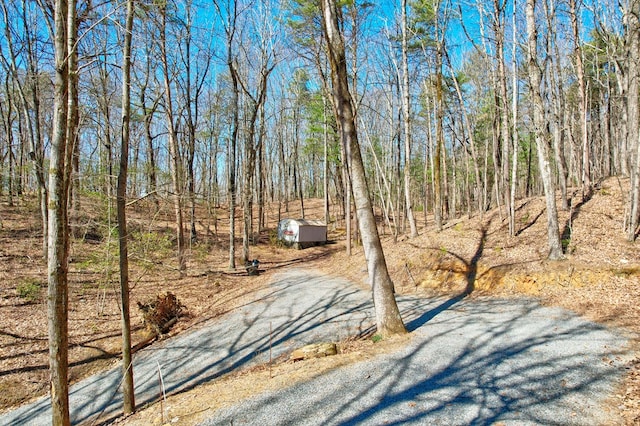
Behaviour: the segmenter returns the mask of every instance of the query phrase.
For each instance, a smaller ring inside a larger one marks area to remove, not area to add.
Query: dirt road
[[[482,298],[425,299],[403,296],[399,302],[406,323],[414,335],[409,344],[397,352],[381,356],[373,362],[346,367],[308,382],[252,399],[228,410],[212,413],[206,424],[397,424],[401,423],[484,424],[499,422],[526,424],[588,424],[607,423],[610,419],[604,404],[622,373],[621,368],[627,356],[624,338],[601,326],[587,322],[564,310],[542,307],[533,300]],[[373,309],[368,292],[347,281],[326,276],[312,270],[292,269],[276,276],[272,285],[252,302],[229,314],[211,321],[194,330],[159,343],[135,354],[134,369],[138,407],[158,399],[161,393],[161,379],[167,394],[189,389],[233,370],[255,363],[261,363],[306,343],[329,340],[337,341],[370,328],[373,324]],[[122,406],[119,392],[120,370],[114,369],[87,379],[72,387],[70,398],[73,424],[102,422],[118,415]],[[52,421],[47,398],[0,416],[0,424],[48,425]]]

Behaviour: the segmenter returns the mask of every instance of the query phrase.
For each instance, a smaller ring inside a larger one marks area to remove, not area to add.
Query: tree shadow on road
[[[385,356],[364,368],[372,379],[349,388],[346,382],[326,396],[309,391],[312,401],[304,406],[319,412],[282,412],[290,425],[318,415],[318,424],[377,424],[381,413],[402,408],[388,424],[423,424],[436,418],[443,423],[487,424],[511,419],[537,423],[559,423],[539,407],[553,403],[559,408],[579,411],[593,406],[589,395],[608,386],[616,369],[601,359],[616,355],[614,348],[623,345],[600,327],[567,315],[564,311],[542,308],[535,302],[465,298],[474,291],[486,233],[487,226],[482,230],[475,254],[466,263],[466,287],[460,294],[448,300],[399,296],[399,306],[409,329],[415,333],[410,346],[393,354],[387,363]],[[375,323],[370,295],[347,281],[329,282],[330,278],[302,269],[282,273],[268,290],[259,293],[253,302],[182,335],[141,351],[135,356],[136,397],[138,406],[152,403],[167,395],[189,390],[239,368],[267,362],[303,344],[325,340],[336,341],[361,334]],[[120,369],[115,369],[80,383],[72,389],[73,423],[110,423],[121,412]],[[48,409],[48,400],[25,407],[12,424],[35,424]],[[266,411],[265,406],[294,397],[286,390],[281,394],[256,400],[254,408],[243,410],[249,416]],[[348,367],[336,373],[335,382],[340,384],[349,371]],[[538,326],[541,319],[557,316],[553,325]],[[336,404],[334,400],[337,394],[350,395]],[[464,417],[458,418],[455,410],[464,410]],[[467,406],[479,407],[471,414]],[[319,386],[312,381],[301,386]]]
[[[347,281],[337,280],[345,285],[336,292],[335,284],[325,285],[328,277],[298,270],[295,275],[285,273],[281,279],[257,297],[255,301],[210,324],[206,324],[183,338],[176,339],[148,348],[135,359],[136,364],[143,362],[154,367],[143,369],[134,364],[136,379],[136,402],[140,406],[157,401],[161,392],[159,378],[161,374],[166,395],[187,391],[226,374],[244,367],[268,362],[302,345],[323,340],[338,341],[364,333],[374,321],[372,304],[369,295]],[[93,412],[75,417],[80,421],[99,419],[99,424],[108,423],[119,415],[121,395],[113,391],[107,401],[103,401]],[[116,390],[118,386],[118,374],[112,374],[103,387]],[[318,298],[310,297],[308,287],[314,287],[313,291],[322,295]]]
[[[419,327],[412,342],[401,350],[358,365],[342,368],[335,372],[279,392],[271,392],[235,408],[217,413],[208,424],[227,424],[251,420],[255,425],[265,421],[265,416],[281,413],[272,423],[295,424],[314,419],[314,424],[348,425],[377,424],[469,424],[480,425],[507,422],[522,424],[590,424],[606,422],[601,405],[620,375],[621,360],[615,361],[618,356],[624,356],[624,341],[597,324],[589,323],[566,311],[542,307],[533,300],[485,299],[465,299],[456,308]],[[406,309],[426,303],[415,298],[400,304]]]

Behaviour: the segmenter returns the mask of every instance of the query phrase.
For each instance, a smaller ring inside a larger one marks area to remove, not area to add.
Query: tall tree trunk
[[[413,238],[418,236],[418,233],[413,213],[411,197],[411,122],[409,73],[407,47],[407,0],[402,0],[402,82],[402,106],[404,122],[404,186],[406,215],[410,228],[410,236]]]
[[[113,192],[113,177],[114,173],[113,168],[113,140],[111,132],[111,96],[110,92],[108,67],[109,61],[107,51],[108,47],[104,46],[103,57],[99,64],[99,72],[101,96],[98,101],[99,106],[99,110],[98,114],[103,114],[103,118],[98,115],[98,120],[102,125],[103,140],[102,140],[105,150],[104,159],[104,191],[107,197],[108,203],[111,203]],[[104,39],[105,46],[107,42],[106,29]]]
[[[444,145],[444,132],[443,128],[444,114],[442,63],[442,43],[438,42],[436,48],[435,70],[436,76],[436,118],[434,168],[433,167],[434,181],[434,215],[436,230],[440,232],[443,228],[443,198],[442,191],[443,187],[442,180],[442,160]]]
[[[228,180],[229,227],[229,269],[235,269],[236,265],[235,258],[235,215],[237,188],[236,185],[236,175],[237,139],[239,119],[238,112],[238,88],[236,79],[232,76],[233,86],[233,95],[232,108],[234,108],[231,138],[229,142],[227,163],[229,171]],[[234,66],[230,63],[230,67]]]
[[[455,89],[458,99],[459,108],[462,116],[463,124],[463,128],[466,129],[466,139],[468,139],[469,145],[471,152],[472,162],[474,169],[475,182],[473,194],[477,203],[476,207],[481,214],[483,213],[481,191],[480,184],[481,186],[481,178],[479,168],[479,162],[475,142],[474,132],[471,125],[470,119],[465,108],[463,96],[458,80],[449,61],[448,61]]]
[[[68,38],[67,42],[68,60],[69,66],[67,102],[67,123],[66,127],[67,137],[67,145],[65,153],[65,172],[64,176],[66,188],[67,206],[67,222],[72,201],[70,197],[72,186],[73,159],[76,148],[79,143],[79,92],[78,57],[77,44],[78,40],[77,35],[78,31],[77,26],[77,16],[75,0],[72,5],[69,1],[69,9],[67,19],[67,32]]]
[[[67,151],[71,149],[67,127],[69,114],[69,91],[70,73],[75,71],[70,68],[69,45],[73,46],[75,41],[75,0],[56,0],[54,6],[54,39],[55,61],[54,102],[54,114],[49,172],[48,227],[48,318],[50,381],[50,392],[52,408],[52,424],[65,426],[70,424],[68,389],[68,284],[67,280],[68,270],[69,242],[68,211],[67,207],[68,183],[65,178],[66,170],[70,165],[66,163]]]
[[[518,156],[519,146],[518,123],[518,95],[519,95],[517,66],[517,33],[513,30],[512,49],[512,108],[512,137],[513,149],[511,175],[510,202],[511,211],[509,215],[511,223],[509,228],[516,229],[515,216],[516,210],[515,205],[517,186]],[[517,0],[514,0],[512,15],[512,28],[516,28],[517,4]]]
[[[186,52],[185,57],[185,77],[186,81],[185,86],[185,96],[187,103],[186,107],[187,119],[187,187],[189,203],[189,234],[189,242],[194,243],[197,239],[196,221],[195,182],[195,174],[194,165],[195,159],[196,129],[196,122],[192,109],[191,66],[191,48],[192,40],[191,31],[190,12],[186,12],[189,17],[189,21],[186,25],[185,48]],[[197,96],[196,101],[192,103],[197,112],[198,107]],[[187,9],[191,6],[190,2],[187,2]]]
[[[509,107],[507,85],[507,79],[504,52],[504,22],[506,2],[498,0],[494,0],[494,16],[493,21],[496,46],[497,72],[497,83],[499,96],[497,98],[497,117],[499,120],[500,162],[500,174],[499,197],[503,198],[508,218],[510,236],[515,236],[515,219],[511,216],[516,212],[511,207],[510,187],[509,183],[510,169],[509,157],[511,144],[510,138],[509,115]]]
[[[284,125],[280,124],[277,131],[278,133],[277,137],[278,145],[278,171],[279,179],[278,202],[278,223],[281,219],[281,204],[284,203],[285,207],[285,211],[288,211],[287,191],[288,185],[288,174],[286,171],[286,160],[283,130]]]
[[[236,265],[235,256],[235,214],[237,190],[236,179],[237,143],[238,139],[239,117],[239,97],[240,91],[235,60],[233,53],[233,47],[236,31],[236,23],[238,15],[235,1],[230,2],[230,10],[224,12],[218,1],[214,0],[214,4],[221,18],[225,20],[226,46],[226,58],[231,80],[232,97],[231,104],[232,113],[231,134],[228,146],[228,155],[227,159],[228,173],[228,193],[229,215],[229,269],[235,269]]]
[[[618,152],[618,168],[620,173],[624,176],[629,176],[629,167],[630,167],[628,143],[630,139],[629,132],[629,119],[628,115],[629,111],[628,104],[629,72],[627,68],[629,64],[625,62],[624,64],[614,60],[615,71],[614,73],[618,90],[622,97],[620,104],[619,117],[617,121],[617,136],[620,140],[620,144],[616,144]],[[630,43],[628,32],[624,42]]]
[[[569,11],[573,36],[575,68],[578,86],[578,104],[581,133],[582,157],[582,195],[583,199],[590,197],[592,188],[591,180],[590,155],[590,150],[587,115],[587,89],[585,80],[580,37],[579,32],[578,13],[576,5],[576,0],[569,0]]]
[[[324,211],[324,216],[325,226],[329,226],[330,217],[329,210],[329,183],[328,144],[328,133],[327,110],[327,100],[325,95],[323,94],[322,98],[323,104],[323,189]]]
[[[260,78],[255,97],[250,93],[245,84],[241,85],[245,93],[250,100],[250,115],[248,121],[248,131],[245,137],[245,151],[243,197],[244,224],[243,241],[243,254],[242,259],[246,264],[249,260],[249,244],[252,239],[253,227],[252,228],[254,180],[256,169],[256,157],[262,143],[261,128],[256,125],[266,98],[268,78],[273,68],[270,68],[264,57],[260,73]],[[302,192],[301,194],[301,205],[302,203]]]
[[[180,155],[178,143],[178,137],[173,114],[173,104],[171,84],[171,75],[169,67],[166,39],[166,28],[167,14],[166,5],[163,5],[161,13],[162,25],[160,37],[161,51],[166,108],[165,113],[168,127],[169,147],[169,162],[171,173],[172,184],[174,193],[172,197],[173,201],[176,225],[178,269],[182,278],[186,269],[184,227],[182,204],[182,192],[180,159]]]
[[[425,142],[424,163],[425,165],[423,175],[424,187],[424,224],[426,228],[428,225],[429,194],[435,194],[435,186],[434,184],[435,178],[432,178],[429,182],[428,175],[428,171],[431,169],[435,177],[434,154],[435,150],[434,147],[436,139],[433,134],[433,127],[430,123],[433,113],[430,107],[432,100],[430,96],[425,103],[427,110],[426,116],[430,118],[427,119],[427,137]],[[434,106],[433,111],[437,108],[433,100]],[[425,90],[427,90],[427,84],[425,80]],[[433,208],[435,212],[435,202]],[[431,199],[436,198],[433,195]]]
[[[615,165],[613,161],[611,133],[611,100],[610,83],[607,81],[606,93],[603,93],[602,97],[605,105],[605,112],[600,115],[601,123],[601,127],[603,130],[605,156],[604,177],[611,177],[616,171]]]
[[[528,71],[531,96],[533,100],[535,139],[539,162],[539,166],[545,194],[547,213],[547,226],[549,253],[548,258],[554,260],[562,259],[563,255],[559,229],[554,187],[551,174],[547,129],[544,113],[544,105],[540,90],[542,75],[537,54],[537,33],[535,15],[535,8],[536,0],[526,0],[526,20],[528,39]]]
[[[357,136],[351,97],[348,84],[348,75],[346,67],[344,40],[339,27],[340,10],[337,6],[335,0],[322,0],[323,24],[324,35],[327,43],[327,52],[331,68],[333,104],[343,144],[348,148],[348,156],[350,157],[352,182],[359,225],[372,288],[378,334],[385,336],[406,333],[395,299],[393,285],[388,273],[386,262],[380,241],[371,202]]]
[[[344,199],[343,207],[345,223],[346,241],[346,252],[347,256],[351,256],[352,252],[352,218],[351,207],[352,201],[351,180],[350,159],[348,153],[348,147],[342,142],[341,152],[342,158],[342,168]]]
[[[256,156],[256,151],[253,144],[253,139],[255,132],[255,120],[254,116],[257,117],[257,111],[251,111],[252,117],[250,120],[248,133],[245,137],[244,147],[245,149],[245,155],[243,175],[243,190],[242,194],[243,216],[243,228],[242,263],[247,264],[250,258],[250,244],[252,237],[253,229],[252,225],[253,205],[254,180]],[[252,108],[256,108],[254,105]]]
[[[547,36],[547,50],[549,53],[553,52],[549,74],[553,120],[552,133],[552,142],[557,172],[561,198],[561,207],[564,211],[569,209],[567,189],[568,170],[565,155],[565,136],[567,124],[567,118],[569,114],[564,96],[564,80],[562,70],[561,58],[558,45],[556,32],[550,32]],[[555,8],[551,8],[545,1],[543,4],[547,21],[548,28],[555,28],[558,24]]]
[[[264,146],[263,142],[266,136],[265,111],[264,104],[260,110],[260,127],[259,134],[260,142],[257,147],[257,171],[256,175],[257,181],[257,185],[258,223],[257,230],[259,235],[266,226],[264,205],[267,198],[266,195],[266,162]]]
[[[151,76],[151,63],[149,57],[152,55],[146,46],[145,56],[147,56],[146,66],[145,79],[139,92],[140,105],[143,112],[143,116],[145,133],[147,160],[147,164],[145,168],[147,177],[147,192],[152,195],[156,209],[159,210],[159,201],[156,193],[157,187],[155,149],[153,143],[152,127],[153,121],[153,117],[156,111],[160,97],[161,96],[157,96],[150,107],[146,104],[149,79]]]
[[[631,183],[628,212],[627,240],[634,241],[640,220],[640,144],[639,136],[640,116],[639,102],[640,72],[640,1],[634,0],[629,3],[629,10],[626,10],[628,44],[626,49],[629,53],[628,61],[627,116],[628,123],[627,129],[629,153],[633,153],[633,160],[631,170]]]
[[[134,0],[127,0],[127,12],[125,26],[122,69],[123,73],[122,86],[122,120],[120,166],[117,183],[117,210],[119,245],[120,288],[121,306],[122,351],[123,395],[123,408],[124,414],[131,414],[135,409],[135,403],[131,341],[131,332],[129,290],[128,241],[126,211],[128,162],[130,135],[131,104],[130,99],[131,55],[132,35],[134,15]]]
[[[6,147],[6,154],[0,156],[0,170],[6,170],[5,161],[8,161],[8,175],[6,178],[8,198],[8,203],[9,207],[14,207],[13,194],[14,182],[13,184],[14,170],[13,139],[14,103],[9,82],[11,79],[7,73],[4,80],[5,102],[0,107],[0,116],[2,119],[2,129],[4,132]],[[3,195],[3,191],[5,178],[0,177],[0,196]]]

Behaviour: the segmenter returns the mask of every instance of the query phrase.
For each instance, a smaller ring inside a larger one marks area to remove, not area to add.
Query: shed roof
[[[326,225],[323,221],[319,220],[298,219],[284,219],[280,222],[284,221],[288,221],[297,223],[300,226],[317,226],[326,227]]]

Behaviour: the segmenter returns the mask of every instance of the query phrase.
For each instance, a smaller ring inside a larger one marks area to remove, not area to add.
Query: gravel
[[[375,360],[344,367],[306,382],[256,396],[228,409],[217,411],[202,425],[257,424],[261,425],[414,424],[605,424],[613,421],[604,405],[622,376],[624,363],[631,355],[626,348],[627,341],[622,335],[595,323],[588,322],[565,310],[541,306],[532,299],[461,298],[441,299],[401,296],[398,300],[404,319],[413,336],[407,345],[394,353],[378,356]],[[302,345],[320,341],[339,341],[372,328],[374,320],[370,294],[348,281],[324,275],[314,270],[292,269],[276,276],[270,288],[260,293],[254,302],[198,328],[142,350],[135,357],[136,402],[139,407],[158,399],[162,391],[160,377],[167,394],[189,389],[238,368],[267,361]],[[114,418],[120,413],[122,402],[119,390],[120,369],[113,369],[80,382],[71,388],[70,397],[73,424],[100,422]],[[0,416],[0,425],[47,425],[52,423],[48,397]]]

